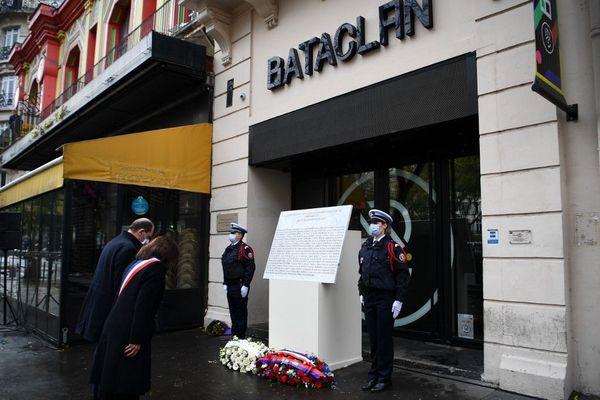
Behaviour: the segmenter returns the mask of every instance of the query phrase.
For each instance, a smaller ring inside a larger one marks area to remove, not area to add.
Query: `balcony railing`
[[[5,47],[0,47],[0,61],[2,61],[7,60],[10,54],[12,47],[13,46],[3,46]]]
[[[9,126],[0,133],[0,151],[2,151],[10,146],[30,131],[35,126],[40,122],[39,111],[34,104],[35,104],[35,98],[32,102],[26,101],[20,101],[17,108],[18,110],[18,115],[16,118],[11,116],[9,120]],[[12,102],[12,96],[11,98],[11,104]]]
[[[102,73],[106,69],[133,47],[152,31],[165,34],[171,35],[179,26],[177,22],[173,20],[174,10],[172,9],[178,5],[175,1],[169,0],[125,37],[114,47],[108,51],[107,55],[88,70],[75,82],[71,85],[51,103],[43,109],[40,116],[40,121],[44,120],[63,105],[79,91]]]
[[[51,1],[43,0],[45,1],[35,0],[0,0],[0,12],[18,11],[31,12],[37,8],[40,3],[44,3],[52,6],[56,9],[61,4],[63,0],[57,0]]]

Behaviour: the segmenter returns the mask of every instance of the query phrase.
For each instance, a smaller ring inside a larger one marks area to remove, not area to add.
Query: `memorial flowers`
[[[214,320],[210,323],[209,323],[206,329],[207,334],[214,336],[229,335],[231,334],[231,330],[229,326],[223,322],[218,320]]]
[[[275,352],[270,352],[264,356],[258,359],[257,364],[260,376],[266,379],[290,385],[300,385],[310,388],[320,389],[326,387],[332,387],[335,383],[334,375],[327,364],[313,355],[308,355],[286,350],[282,350]]]
[[[261,342],[248,339],[239,339],[234,336],[233,340],[228,341],[224,347],[220,349],[219,359],[221,363],[229,369],[243,373],[250,373],[254,374],[258,373],[257,360],[267,354],[268,350],[267,346]]]

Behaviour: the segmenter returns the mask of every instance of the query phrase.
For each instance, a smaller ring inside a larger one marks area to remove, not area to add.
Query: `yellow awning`
[[[49,191],[63,186],[63,163],[56,163],[53,166],[41,168],[41,172],[32,171],[31,176],[18,180],[13,184],[0,191],[0,208],[4,207]]]
[[[211,145],[212,124],[196,124],[165,129],[65,144],[63,162],[59,158],[31,172],[0,190],[0,208],[7,206],[63,186],[63,178],[125,184],[181,190],[202,193],[210,193]]]
[[[69,179],[96,181],[173,189],[202,193],[210,193],[211,145],[212,124],[204,123],[105,138],[84,141],[66,144],[63,149],[64,165],[64,178]]]

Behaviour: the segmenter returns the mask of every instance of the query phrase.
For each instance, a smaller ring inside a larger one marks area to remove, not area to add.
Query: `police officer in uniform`
[[[251,247],[246,244],[242,240],[247,231],[244,227],[236,223],[231,223],[231,228],[229,238],[231,245],[227,246],[222,256],[222,262],[224,278],[224,287],[227,297],[232,325],[232,335],[237,336],[239,338],[245,338],[247,323],[247,308],[249,288],[255,269],[254,253]]]
[[[380,210],[372,209],[369,213],[369,237],[363,244],[359,252],[359,272],[360,276],[358,284],[361,303],[363,304],[366,323],[369,338],[372,364],[368,374],[368,380],[361,390],[375,392],[380,392],[391,386],[394,349],[392,336],[394,321],[400,313],[410,278],[407,261],[407,256],[403,248],[392,239],[386,231],[393,221],[390,215]]]

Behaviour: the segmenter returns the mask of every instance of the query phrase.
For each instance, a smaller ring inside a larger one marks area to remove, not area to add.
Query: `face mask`
[[[230,234],[229,237],[228,236],[230,242],[233,243],[237,241],[237,235],[235,234]]]
[[[144,245],[150,242],[149,241],[149,240],[150,239],[146,238],[141,242],[142,244],[143,245]]]
[[[369,227],[369,234],[372,236],[376,237],[380,233],[380,229],[379,225],[375,224],[370,224]]]

